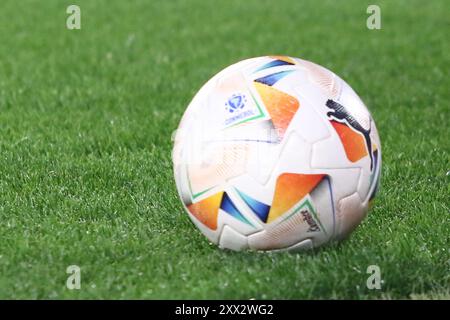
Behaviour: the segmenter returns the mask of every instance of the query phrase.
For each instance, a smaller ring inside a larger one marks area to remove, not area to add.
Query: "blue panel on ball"
[[[253,226],[240,212],[230,198],[226,192],[225,192],[222,199],[220,209],[221,209],[229,214],[234,217],[243,222],[252,226]]]
[[[264,85],[272,86],[281,79],[287,75],[294,71],[295,70],[289,70],[285,71],[282,71],[277,73],[271,74],[267,76],[260,78],[256,79],[255,81],[259,83],[266,84]]]
[[[255,72],[259,71],[273,67],[285,65],[292,65],[294,64],[286,61],[280,60],[274,60],[262,66],[256,70],[255,71]]]
[[[270,206],[257,200],[256,200],[249,196],[238,190],[238,192],[241,197],[244,201],[252,210],[261,220],[261,221],[266,222],[267,220],[270,209]]]

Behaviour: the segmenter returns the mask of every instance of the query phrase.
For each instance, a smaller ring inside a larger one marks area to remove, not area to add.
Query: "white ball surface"
[[[330,71],[309,61],[283,56],[268,56],[245,60],[230,66],[217,74],[200,89],[186,110],[176,134],[173,155],[175,179],[180,197],[191,220],[208,239],[222,248],[237,250],[295,250],[312,248],[346,237],[362,221],[377,190],[381,169],[381,146],[375,123],[363,102],[347,83]]]

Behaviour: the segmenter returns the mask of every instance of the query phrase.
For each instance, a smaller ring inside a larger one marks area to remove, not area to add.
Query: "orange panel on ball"
[[[296,64],[296,62],[291,58],[287,56],[283,56],[275,55],[274,56],[270,56],[270,58],[278,60],[284,61],[291,64]]]
[[[198,202],[188,205],[187,207],[190,213],[194,216],[201,222],[209,228],[213,230],[217,230],[217,223],[218,213],[222,198],[224,192],[219,192],[215,194]]]
[[[363,136],[344,124],[336,121],[330,121],[337,133],[343,145],[347,157],[351,162],[355,162],[366,156],[368,154],[364,138]]]
[[[281,139],[283,137],[286,130],[295,114],[300,106],[298,100],[294,97],[270,86],[257,82],[254,83],[254,84],[271,118],[274,125],[277,130]]]
[[[267,223],[269,223],[285,213],[301,200],[315,188],[323,178],[325,174],[304,174],[284,173],[278,177],[276,185],[275,193],[270,211],[268,216]]]

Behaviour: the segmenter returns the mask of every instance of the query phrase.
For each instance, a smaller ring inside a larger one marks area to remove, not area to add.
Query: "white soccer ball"
[[[283,56],[268,56],[244,60],[228,67],[209,80],[195,96],[185,112],[176,134],[173,153],[174,170],[177,189],[188,214],[192,221],[209,240],[223,248],[235,250],[296,250],[316,247],[345,237],[362,221],[377,190],[381,167],[380,141],[374,121],[363,102],[347,83],[330,71],[309,61]]]

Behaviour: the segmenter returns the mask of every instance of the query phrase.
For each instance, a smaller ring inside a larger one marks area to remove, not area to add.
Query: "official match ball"
[[[209,80],[194,97],[183,116],[175,136],[173,158],[176,185],[185,210],[194,224],[209,240],[220,247],[235,250],[298,250],[314,248],[346,237],[357,227],[366,215],[377,190],[380,177],[381,163],[380,141],[374,121],[364,103],[349,85],[334,73],[310,61],[284,56],[268,56],[244,60],[228,67]]]

